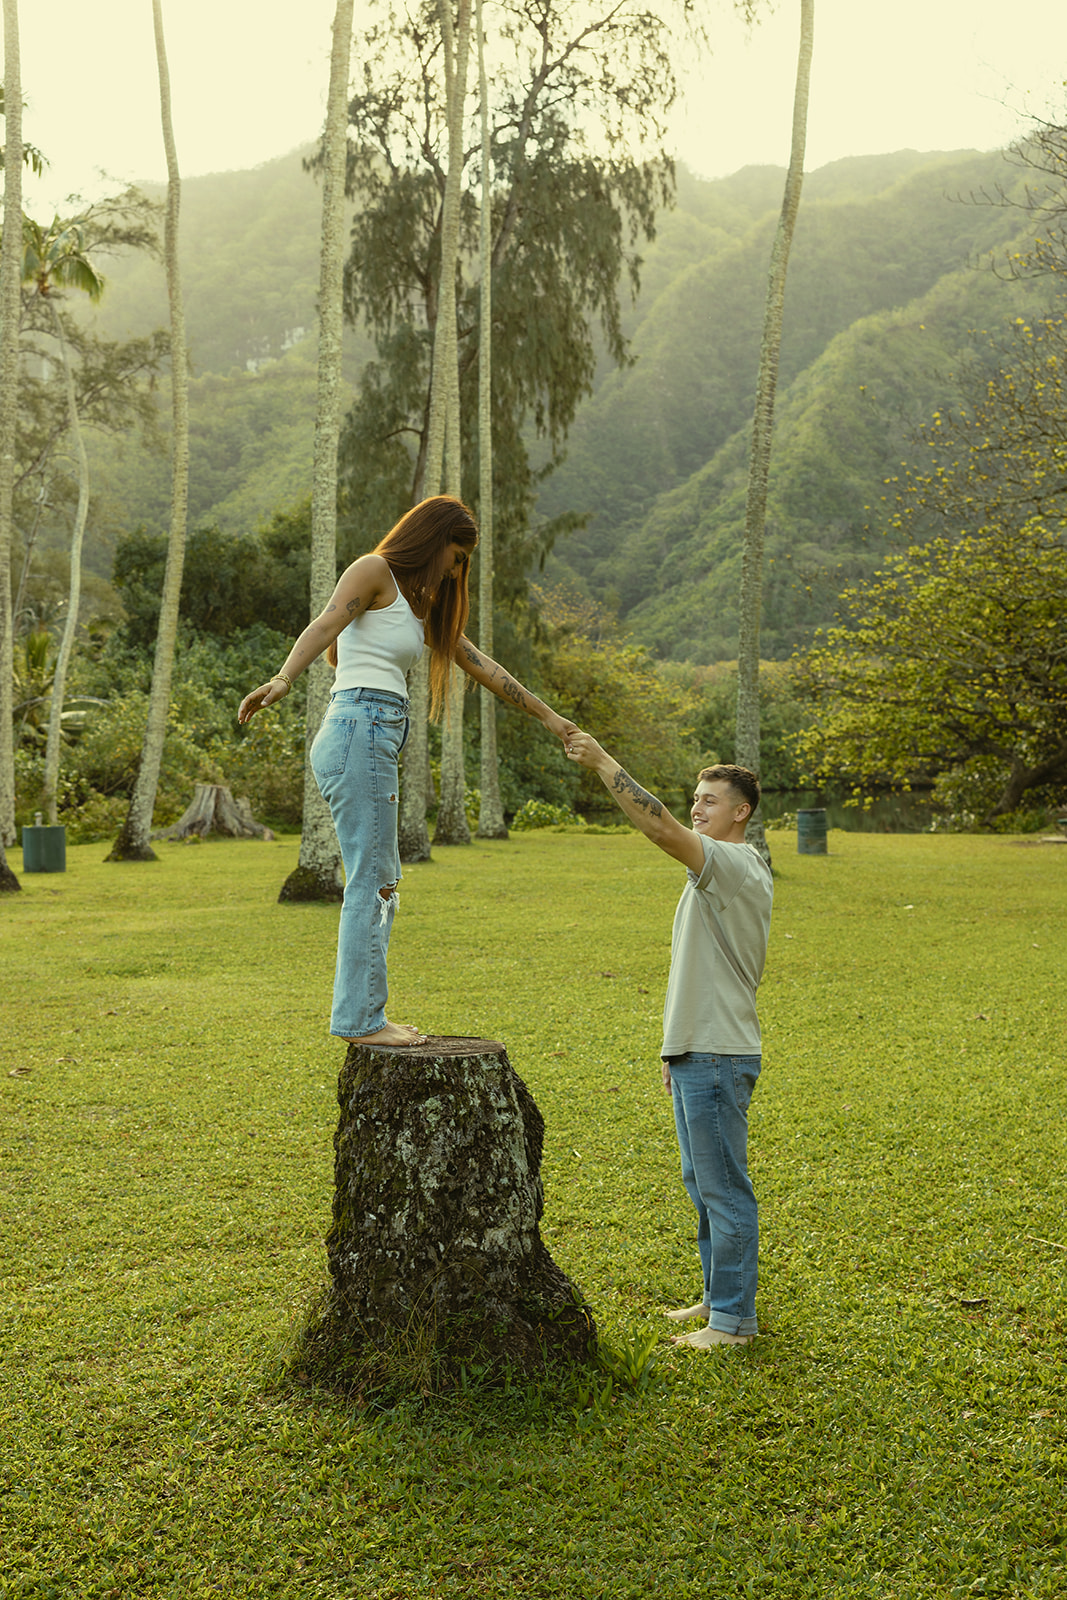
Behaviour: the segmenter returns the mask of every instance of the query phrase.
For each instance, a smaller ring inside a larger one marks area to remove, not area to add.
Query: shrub
[[[509,826],[516,831],[524,831],[561,826],[580,828],[586,827],[584,819],[566,808],[538,799],[531,798],[527,800],[515,815]]]
[[[305,726],[303,713],[298,706],[289,706],[286,700],[251,719],[243,737],[230,739],[219,736],[212,743],[211,752],[223,775],[223,780],[236,796],[247,796],[257,819],[275,825],[299,827],[302,820],[304,769]]]

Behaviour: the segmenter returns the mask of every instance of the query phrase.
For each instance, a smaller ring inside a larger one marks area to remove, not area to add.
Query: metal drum
[[[827,854],[827,824],[825,808],[809,808],[797,810],[797,852],[803,854]]]

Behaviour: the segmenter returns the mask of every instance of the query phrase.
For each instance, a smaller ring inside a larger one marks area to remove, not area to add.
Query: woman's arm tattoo
[[[516,707],[527,709],[526,694],[521,685],[505,674],[501,687],[501,693],[511,700]]]
[[[662,813],[662,804],[652,795],[639,786],[621,767],[614,775],[611,787],[619,794],[627,793],[634,804],[649,811],[652,816],[658,818]]]

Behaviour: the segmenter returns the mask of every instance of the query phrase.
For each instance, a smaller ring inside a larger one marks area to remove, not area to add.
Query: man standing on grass
[[[677,1323],[700,1320],[706,1326],[674,1338],[673,1344],[701,1349],[748,1343],[758,1332],[755,1308],[758,1241],[757,1201],[747,1172],[747,1110],[760,1068],[760,1033],[755,994],[765,962],[773,894],[771,872],[756,850],[745,842],[746,823],[759,804],[760,782],[748,768],[716,765],[700,772],[691,809],[692,830],[684,828],[655,797],[642,789],[590,735],[578,731],[565,739],[568,757],[598,774],[628,818],[657,846],[688,869],[688,879],[675,914],[661,1056],[663,1085],[672,1096],[683,1180],[698,1215],[697,1243],[705,1282],[701,1302],[666,1314]]]

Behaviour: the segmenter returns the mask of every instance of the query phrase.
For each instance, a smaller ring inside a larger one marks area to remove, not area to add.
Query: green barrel
[[[827,854],[827,825],[825,808],[798,809],[797,816],[797,853],[808,854]]]
[[[62,872],[66,871],[65,850],[65,826],[44,826],[24,826],[22,830],[23,860],[24,873],[39,872]]]

